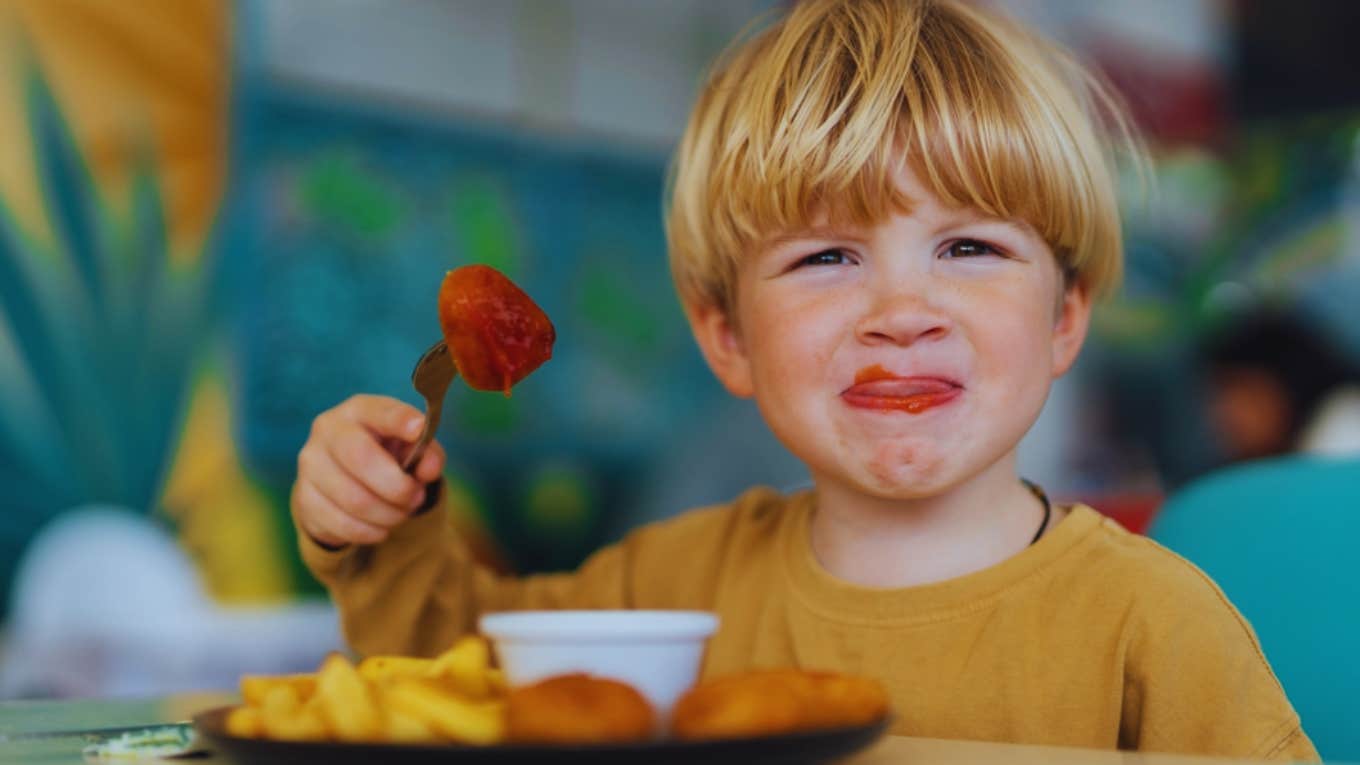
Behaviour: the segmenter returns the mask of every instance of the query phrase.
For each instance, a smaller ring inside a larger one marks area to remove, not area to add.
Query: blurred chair
[[[1251,623],[1278,677],[1324,759],[1360,761],[1360,726],[1354,714],[1360,690],[1360,555],[1360,460],[1292,456],[1241,464],[1205,478],[1172,495],[1149,530],[1149,536],[1196,564],[1210,575]]]
[[[224,606],[208,595],[200,572],[170,534],[142,514],[116,507],[89,506],[69,510],[43,528],[20,560],[4,655],[0,657],[0,699],[151,696],[172,692],[234,688],[242,674],[279,674],[312,671],[330,651],[344,649],[336,610],[326,601],[296,601],[270,606]]]

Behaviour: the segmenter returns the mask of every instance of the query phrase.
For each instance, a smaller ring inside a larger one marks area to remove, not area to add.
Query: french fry
[[[470,700],[459,696],[443,682],[429,679],[398,680],[384,690],[384,697],[390,709],[420,721],[439,734],[458,742],[481,745],[493,744],[503,740],[505,733],[504,702]]]
[[[439,735],[423,722],[415,718],[386,707],[385,712],[384,740],[399,743],[434,743],[443,739]]]
[[[256,675],[244,675],[240,681],[240,693],[247,706],[260,706],[270,689],[279,685],[287,685],[293,688],[299,700],[304,701],[311,697],[315,690],[316,678],[315,674],[293,674],[276,676]]]
[[[233,736],[247,738],[255,738],[265,735],[262,716],[259,708],[251,706],[242,706],[232,709],[228,714],[225,721],[225,727],[228,733]]]
[[[389,698],[387,691],[391,684],[401,680],[390,680],[387,684],[374,689],[380,707],[384,712],[382,740],[399,743],[433,743],[446,740],[421,719],[406,713],[394,707]]]
[[[506,737],[505,700],[508,690],[503,672],[491,666],[491,650],[484,638],[467,636],[433,659],[399,656],[370,656],[355,665],[339,653],[327,656],[316,674],[246,675],[239,681],[243,705],[232,710],[225,720],[227,732],[233,736],[305,741],[327,740],[420,743],[451,741],[473,744],[495,744]]]
[[[291,684],[281,683],[272,686],[265,691],[258,706],[265,715],[285,715],[293,713],[303,704],[295,687]]]
[[[491,671],[489,646],[484,639],[473,635],[461,639],[453,646],[434,659],[429,676],[449,681],[456,690],[475,699],[487,699],[497,695],[497,683],[488,676]],[[504,686],[502,677],[500,685]]]
[[[290,713],[272,716],[265,714],[261,714],[264,733],[270,738],[282,740],[305,741],[321,741],[329,738],[327,726],[314,706],[308,705],[298,707]]]
[[[432,659],[400,656],[371,656],[361,660],[357,667],[359,674],[371,682],[381,683],[400,678],[410,678],[431,676],[436,662]]]
[[[342,741],[368,741],[379,740],[383,731],[383,716],[368,683],[345,657],[332,653],[324,661],[317,675],[315,699],[316,706],[331,735]]]
[[[290,684],[282,683],[273,685],[265,694],[258,711],[260,729],[265,736],[272,739],[310,741],[327,739],[327,727],[310,703],[306,706],[300,701],[296,688]]]

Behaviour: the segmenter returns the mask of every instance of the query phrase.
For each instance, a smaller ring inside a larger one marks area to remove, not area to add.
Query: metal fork
[[[445,342],[441,340],[429,348],[418,361],[412,373],[412,383],[417,392],[423,396],[426,402],[426,417],[422,432],[403,462],[402,469],[409,474],[413,472],[434,436],[441,417],[443,403],[448,387],[457,374],[457,370]]]

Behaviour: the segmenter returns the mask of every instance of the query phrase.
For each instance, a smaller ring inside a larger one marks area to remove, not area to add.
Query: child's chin
[[[879,449],[865,461],[862,467],[863,486],[873,493],[892,499],[916,499],[938,493],[944,482],[941,469],[945,460],[933,450],[917,445],[895,443]]]
[[[890,473],[871,472],[869,479],[863,482],[860,487],[862,492],[879,499],[897,501],[910,501],[923,499],[941,494],[947,488],[937,475],[924,475],[910,467],[904,467]]]

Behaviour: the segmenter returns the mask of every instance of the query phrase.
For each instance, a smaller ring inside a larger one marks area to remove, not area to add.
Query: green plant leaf
[[[100,266],[101,256],[95,210],[98,200],[92,199],[94,184],[49,85],[38,66],[29,64],[25,79],[25,93],[30,132],[33,139],[40,184],[54,235],[64,244],[91,303],[99,314],[107,313],[107,297]]]
[[[152,155],[146,152],[134,178],[130,213],[131,227],[127,240],[127,314],[121,324],[122,333],[117,342],[125,357],[125,367],[134,384],[128,392],[135,397],[136,410],[145,413],[134,426],[130,447],[142,455],[157,455],[169,451],[176,407],[165,406],[162,400],[166,393],[160,389],[167,381],[157,379],[157,373],[185,378],[183,369],[176,375],[175,365],[157,364],[158,369],[153,373],[150,360],[158,351],[179,358],[187,350],[181,346],[171,348],[165,339],[152,335],[157,331],[151,318],[165,289],[165,274],[169,256],[162,199]],[[154,494],[160,481],[164,460],[144,459],[132,464],[131,491],[138,496]]]
[[[0,307],[11,333],[16,350],[31,374],[40,383],[46,406],[60,433],[60,451],[67,451],[85,435],[79,416],[68,370],[57,350],[56,338],[48,316],[36,299],[37,293],[24,265],[24,249],[7,210],[0,205]],[[78,468],[71,477],[79,482],[86,478]],[[49,454],[53,448],[32,449]],[[42,436],[32,435],[29,440]]]
[[[120,216],[105,205],[48,84],[36,67],[24,74],[31,137],[53,241],[50,257],[33,238],[24,238],[0,203],[0,319],[7,322],[12,349],[5,350],[26,367],[17,371],[32,392],[0,400],[0,468],[21,470],[57,487],[6,501],[27,517],[43,516],[78,502],[108,502],[150,511],[158,495],[171,459],[198,344],[204,338],[213,306],[209,301],[212,260],[206,257],[176,267],[170,260],[164,206],[153,153],[144,147],[132,179],[130,215]],[[43,417],[15,415],[16,402],[39,400],[56,428],[36,427]]]

